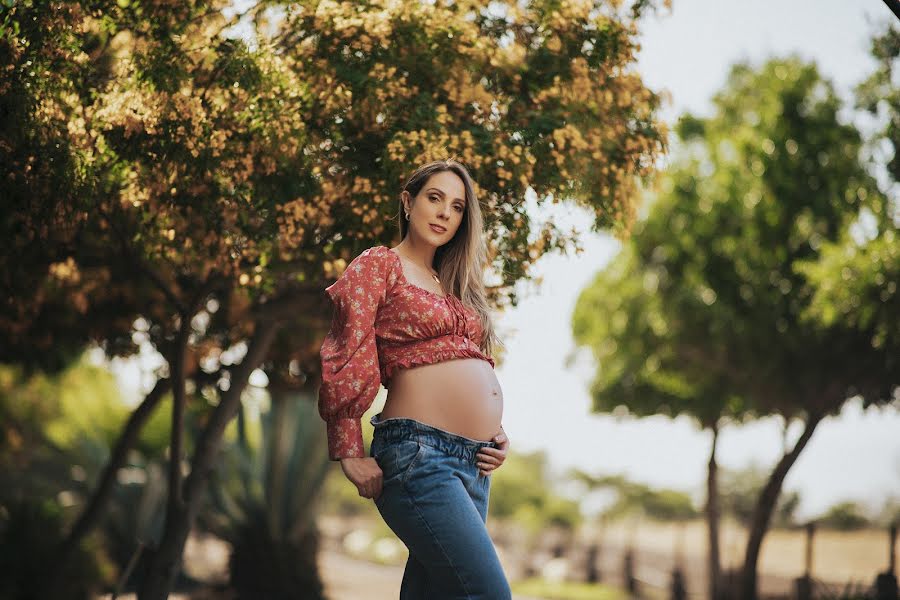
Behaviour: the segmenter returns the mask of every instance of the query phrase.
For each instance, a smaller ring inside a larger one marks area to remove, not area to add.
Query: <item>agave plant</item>
[[[315,524],[316,500],[329,464],[324,426],[316,411],[315,396],[307,390],[284,390],[270,386],[271,407],[255,421],[242,412],[238,418],[238,437],[225,448],[226,465],[210,480],[210,508],[201,516],[201,524],[233,546],[229,566],[231,585],[241,598],[256,598],[301,600],[322,598],[323,590],[317,567],[318,534]]]
[[[158,459],[148,458],[137,452],[133,452],[127,466],[119,471],[118,484],[114,492],[114,497],[102,520],[102,528],[108,549],[118,568],[120,575],[119,581],[124,590],[134,590],[144,576],[144,563],[137,560],[148,546],[152,547],[157,544],[161,536],[165,515],[166,487],[167,483],[165,466]]]

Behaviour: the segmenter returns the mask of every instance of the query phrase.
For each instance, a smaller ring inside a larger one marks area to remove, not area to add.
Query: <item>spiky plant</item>
[[[233,546],[229,566],[231,583],[241,598],[265,598],[273,600],[317,600],[323,597],[323,588],[317,568],[318,533],[315,526],[315,503],[329,464],[323,423],[316,413],[315,398],[309,391],[279,390],[270,385],[271,407],[255,421],[242,412],[238,425],[238,437],[225,448],[226,465],[210,480],[210,509],[203,513],[202,524]]]

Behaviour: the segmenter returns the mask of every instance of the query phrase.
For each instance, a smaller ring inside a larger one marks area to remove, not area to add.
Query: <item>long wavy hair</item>
[[[488,261],[487,246],[483,229],[483,219],[480,205],[476,197],[472,179],[465,167],[453,159],[431,161],[419,167],[409,177],[401,190],[398,216],[401,240],[407,236],[409,225],[403,215],[402,191],[407,191],[411,197],[411,202],[415,202],[419,193],[431,175],[444,171],[452,171],[463,181],[465,190],[465,209],[460,227],[450,241],[436,249],[433,266],[438,273],[443,286],[479,315],[482,327],[482,337],[479,347],[486,354],[491,357],[495,348],[503,345],[496,332],[490,312],[483,275]]]

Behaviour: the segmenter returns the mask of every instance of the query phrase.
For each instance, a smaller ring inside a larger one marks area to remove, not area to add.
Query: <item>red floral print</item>
[[[409,283],[404,276],[400,256],[385,246],[376,246],[367,249],[354,259],[335,283],[325,289],[334,306],[331,327],[323,341],[320,352],[322,379],[318,397],[319,414],[326,421],[329,458],[365,457],[360,418],[371,405],[381,385],[387,386],[396,370],[458,358],[480,358],[495,366],[493,359],[483,353],[478,346],[483,331],[477,314],[452,294],[443,296]]]

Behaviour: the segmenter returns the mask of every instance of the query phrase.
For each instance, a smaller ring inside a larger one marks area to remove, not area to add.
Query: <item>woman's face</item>
[[[409,226],[417,236],[437,246],[445,244],[451,240],[460,226],[466,209],[465,188],[462,180],[453,171],[441,171],[430,176],[416,197],[414,203],[406,205],[409,210]]]

